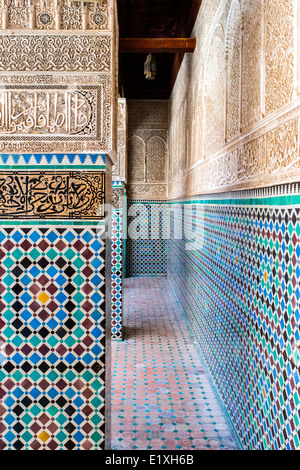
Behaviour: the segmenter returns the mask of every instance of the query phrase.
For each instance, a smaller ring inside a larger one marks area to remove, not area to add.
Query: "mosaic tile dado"
[[[170,240],[168,250],[168,273],[170,281],[183,307],[215,382],[219,389],[244,447],[248,449],[299,449],[300,378],[299,373],[299,338],[300,226],[300,205],[293,207],[278,206],[278,198],[270,206],[260,198],[261,206],[255,205],[255,201],[249,198],[248,202],[244,199],[233,201],[234,205],[220,201],[200,201],[203,213],[200,224],[195,225],[195,211],[186,228],[187,239],[198,226],[197,239],[202,237],[203,245],[199,250],[187,251],[185,245],[186,240]],[[180,204],[175,207],[176,217],[180,217]],[[270,205],[269,197],[266,201]]]
[[[0,338],[1,342],[0,367],[0,449],[24,450],[29,449],[63,450],[82,449],[102,449],[104,445],[105,407],[104,378],[105,356],[105,244],[98,229],[74,228],[25,227],[18,228],[0,228]]]
[[[131,224],[137,225],[138,229],[137,238],[135,239],[129,235],[127,239],[126,248],[126,272],[128,276],[143,275],[159,275],[166,274],[167,241],[163,239],[162,234],[166,206],[163,202],[159,203],[150,201],[128,201],[128,227],[129,233]],[[135,212],[131,210],[137,205],[141,206],[143,213],[138,209]]]

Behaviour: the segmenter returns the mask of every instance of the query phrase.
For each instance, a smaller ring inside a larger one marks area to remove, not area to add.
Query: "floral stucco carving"
[[[228,0],[220,2],[207,0],[202,3],[192,36],[198,36],[197,47],[193,55],[186,55],[180,70],[170,99],[169,112],[169,162],[168,185],[170,198],[240,189],[245,189],[296,181],[300,179],[299,148],[299,121],[300,113],[299,86],[299,36],[300,2],[296,0]]]
[[[153,199],[155,200],[166,199],[167,191],[167,153],[168,133],[167,129],[168,125],[168,101],[150,101],[138,100],[128,102],[129,113],[128,128],[128,197],[131,199]]]
[[[0,62],[0,152],[9,152],[103,152],[113,154],[116,147],[116,126],[114,118],[116,106],[116,71],[117,67],[116,52],[117,31],[116,22],[116,7],[115,0],[104,0],[100,2],[59,0],[1,0],[0,9]]]

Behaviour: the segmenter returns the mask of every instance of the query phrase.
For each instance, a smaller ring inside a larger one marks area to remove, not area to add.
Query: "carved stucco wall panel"
[[[197,37],[197,46],[194,54],[186,54],[169,102],[169,145],[168,194],[171,199],[186,196],[270,185],[299,180],[299,131],[300,101],[296,95],[299,72],[297,68],[299,53],[299,26],[300,9],[298,0],[230,0],[219,2],[208,0],[203,2],[192,35]]]
[[[132,131],[136,129],[168,129],[168,109],[167,102],[158,100],[154,101],[150,100],[127,100],[128,112],[128,129]]]
[[[231,5],[227,23],[226,34],[225,56],[226,60],[226,82],[227,86],[226,93],[226,102],[227,106],[226,111],[226,140],[229,140],[235,137],[240,133],[241,123],[241,53],[242,49],[241,20],[241,10],[239,0],[234,0]]]
[[[295,0],[265,0],[265,65],[266,101],[266,113],[272,113],[292,99],[294,88],[294,8]]]
[[[222,24],[218,23],[213,35],[208,60],[206,74],[206,88],[205,111],[205,156],[209,156],[223,147],[225,140],[225,73],[225,32]]]
[[[26,75],[22,75],[23,85],[5,85],[0,87],[0,152],[24,152],[28,151],[37,152],[65,151],[69,148],[75,151],[99,151],[108,152],[112,147],[112,114],[111,110],[113,101],[112,82],[110,75],[100,75],[97,80],[98,85],[88,85],[84,86],[76,85],[71,86],[64,84],[55,86],[45,80],[32,80],[33,76],[28,76],[28,83],[44,81],[45,85],[27,85]],[[11,77],[10,83],[17,82],[16,78]]]
[[[0,62],[0,82],[4,88],[0,92],[0,152],[103,152],[113,154],[117,145],[115,112],[116,94],[116,72],[117,66],[115,44],[115,38],[118,34],[114,12],[114,0],[104,0],[99,3],[62,0],[6,0],[1,4],[0,13]]]
[[[102,2],[90,2],[62,0],[4,0],[1,6],[2,28],[12,30],[21,29],[56,30],[54,29],[69,30],[91,30],[98,31],[109,30],[111,25],[110,3],[106,0],[102,0]]]
[[[166,140],[165,140],[159,136],[154,135],[147,140],[146,147],[146,181],[150,183],[161,182],[165,183],[166,179]]]
[[[143,182],[145,179],[145,157],[146,153],[144,140],[139,136],[129,136],[128,143],[128,157],[129,161],[128,172],[128,183],[133,184],[136,182]]]
[[[130,100],[128,103],[128,182],[127,194],[129,199],[156,200],[160,199],[165,200],[167,195],[167,167],[168,117],[168,101],[162,101]]]
[[[294,118],[271,131],[247,142],[220,156],[191,170],[182,177],[175,180],[169,184],[169,198],[174,199],[181,197],[185,194],[193,195],[209,193],[216,193],[230,190],[253,189],[257,187],[275,185],[283,182],[295,182],[295,174],[299,174],[300,169],[299,148],[299,118]]]

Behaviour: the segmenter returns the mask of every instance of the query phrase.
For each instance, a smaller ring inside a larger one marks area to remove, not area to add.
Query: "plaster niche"
[[[204,68],[205,67],[201,66],[200,70],[197,70],[197,74],[194,78],[193,95],[192,118],[193,118],[192,131],[191,148],[192,146],[191,164],[202,161],[204,157],[204,124],[203,117],[204,113],[203,90],[203,84]]]
[[[262,74],[264,57],[263,44],[263,0],[243,0],[243,46],[242,69],[242,130],[244,131],[257,123],[264,114],[264,90],[263,88],[264,82]]]
[[[145,143],[143,139],[137,136],[133,136],[128,139],[128,153],[130,157],[130,162],[128,166],[128,183],[142,182],[146,181],[145,180],[145,158],[146,152],[145,147]]]
[[[265,0],[265,66],[266,88],[266,114],[269,114],[277,110],[292,100],[294,88],[294,0]]]
[[[166,143],[161,137],[157,136],[153,136],[147,141],[146,146],[146,174],[147,182],[152,183],[165,182],[166,176]]]
[[[223,147],[225,139],[225,84],[226,80],[225,59],[225,34],[222,24],[218,23],[213,33],[209,53],[207,58],[206,79],[205,115],[205,157],[212,155]]]
[[[242,46],[241,23],[241,10],[239,0],[234,0],[231,5],[228,17],[226,32],[226,46],[225,50],[226,64],[226,141],[230,140],[237,136],[240,132],[240,115],[241,107],[240,103],[241,99],[241,56]]]

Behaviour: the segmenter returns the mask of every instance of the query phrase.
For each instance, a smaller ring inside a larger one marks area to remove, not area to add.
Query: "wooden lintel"
[[[119,52],[122,53],[188,53],[194,52],[196,45],[196,38],[120,38],[119,43]]]

